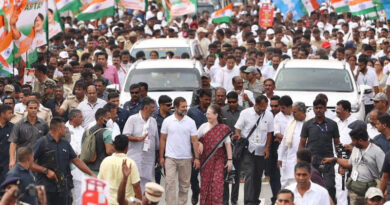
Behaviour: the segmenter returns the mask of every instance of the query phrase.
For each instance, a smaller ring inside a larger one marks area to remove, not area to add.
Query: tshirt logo
[[[66,149],[63,149],[63,152],[67,152]]]

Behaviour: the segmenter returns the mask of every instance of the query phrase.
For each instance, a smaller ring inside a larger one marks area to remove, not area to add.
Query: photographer
[[[46,205],[46,197],[45,190],[43,186],[36,186],[32,184],[31,184],[26,188],[28,189],[22,189],[20,183],[21,185],[21,179],[18,177],[7,177],[5,181],[0,185],[0,189],[2,190],[3,194],[1,197],[0,205],[8,205],[25,204],[30,204],[28,203],[23,203],[22,199],[21,201],[20,199],[24,197],[23,196],[27,194],[38,198],[39,200],[39,204],[42,205]],[[38,201],[34,201],[36,202],[31,205],[35,205],[38,204]]]
[[[34,158],[36,162],[32,167],[33,171],[37,172],[37,183],[45,186],[47,193],[47,201],[48,205],[52,205],[69,204],[70,196],[70,191],[67,182],[67,177],[71,176],[70,169],[70,162],[77,166],[80,170],[89,175],[95,177],[94,173],[88,168],[84,162],[77,158],[75,152],[67,141],[63,139],[65,136],[66,130],[64,122],[61,118],[56,117],[51,120],[49,134],[46,136],[40,138],[36,143],[34,150]]]
[[[369,142],[368,134],[366,130],[361,128],[357,128],[359,129],[354,129],[349,133],[351,137],[354,147],[352,151],[351,155],[349,159],[334,158],[326,158],[321,162],[324,164],[330,164],[337,163],[341,166],[345,168],[352,169],[351,176],[348,180],[346,185],[349,191],[349,195],[351,204],[364,204],[364,195],[368,188],[376,186],[377,184],[376,180],[379,179],[384,159],[384,154],[382,150],[376,145]]]

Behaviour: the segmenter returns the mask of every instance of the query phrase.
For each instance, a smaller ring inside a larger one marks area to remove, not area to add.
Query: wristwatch
[[[49,170],[48,169],[47,167],[44,172],[45,175],[47,175]]]

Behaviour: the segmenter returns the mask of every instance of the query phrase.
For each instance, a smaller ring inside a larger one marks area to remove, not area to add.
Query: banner
[[[390,0],[382,0],[382,4],[384,8],[386,15],[386,19],[390,19]]]
[[[143,12],[147,11],[148,4],[148,0],[120,0],[118,4],[126,9],[128,9],[139,10]]]
[[[259,19],[259,26],[265,28],[271,27],[273,26],[273,22],[274,18],[273,19],[274,13],[274,8],[272,4],[273,3],[262,3],[261,8],[260,6]]]
[[[46,31],[48,30],[48,38],[50,39],[59,33],[63,31],[63,29],[61,25],[61,19],[58,11],[57,8],[55,0],[49,0],[48,5],[48,11],[47,16],[48,14],[47,23],[46,22],[47,26],[48,27]]]
[[[276,7],[280,9],[281,13],[282,13],[286,16],[290,11],[293,15],[293,19],[295,20],[298,20],[306,14],[307,14],[307,12],[301,0],[275,0],[274,3]]]
[[[167,21],[170,22],[172,18],[177,17],[175,16],[180,16],[188,14],[192,14],[197,12],[197,0],[162,0],[163,6],[165,10]]]

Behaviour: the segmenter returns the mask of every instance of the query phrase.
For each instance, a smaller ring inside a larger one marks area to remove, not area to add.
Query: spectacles
[[[129,92],[132,94],[138,94],[140,92]]]
[[[164,105],[168,107],[172,107],[172,103],[168,103],[164,104]]]
[[[269,105],[272,107],[279,107],[279,105]]]
[[[237,103],[237,101],[228,101],[228,104],[233,104]]]

